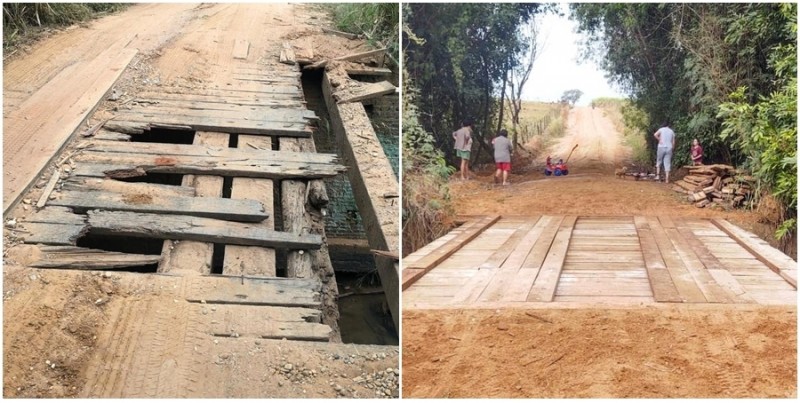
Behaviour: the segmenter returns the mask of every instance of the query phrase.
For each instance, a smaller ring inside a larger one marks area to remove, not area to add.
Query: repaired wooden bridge
[[[568,305],[651,305],[661,303],[796,304],[796,262],[754,235],[722,219],[694,219],[670,217],[586,217],[545,215],[531,217],[509,216],[476,216],[449,233],[405,258],[403,262],[403,304],[406,309],[516,307],[534,306],[539,303],[564,303]]]

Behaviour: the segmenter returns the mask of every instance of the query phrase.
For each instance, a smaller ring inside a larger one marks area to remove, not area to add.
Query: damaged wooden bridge
[[[613,217],[543,216],[534,217],[504,216],[481,216],[472,218],[461,226],[404,259],[403,278],[403,304],[406,309],[531,307],[543,304],[573,306],[649,306],[664,303],[763,304],[796,304],[796,262],[754,235],[722,219],[694,219],[671,217]]]

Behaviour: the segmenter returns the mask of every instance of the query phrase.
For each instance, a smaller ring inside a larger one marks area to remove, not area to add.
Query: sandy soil
[[[56,34],[35,45],[30,53],[9,60],[4,73],[5,108],[14,108],[61,68],[83,58],[92,58],[111,43],[128,39],[141,51],[115,85],[118,101],[104,100],[89,120],[87,127],[112,116],[139,92],[166,85],[220,87],[231,85],[230,45],[238,38],[251,41],[250,53],[260,65],[275,63],[283,40],[318,48],[315,57],[347,53],[348,40],[330,41],[320,45],[306,38],[329,24],[319,8],[311,5],[259,4],[197,4],[143,5]],[[105,394],[120,396],[123,382],[99,371],[105,354],[119,354],[116,369],[137,359],[133,351],[102,351],[102,346],[115,345],[115,332],[120,323],[134,327],[156,321],[153,317],[137,317],[132,307],[157,306],[159,318],[178,318],[190,308],[168,285],[170,277],[149,274],[40,270],[25,267],[25,260],[7,254],[15,246],[9,228],[5,228],[3,281],[4,397],[96,397],[96,388],[105,388]],[[267,397],[397,397],[399,393],[398,347],[386,346],[260,340],[244,337],[199,342],[200,355],[167,345],[169,358],[164,365],[180,363],[174,371],[198,370],[192,391],[183,387],[180,375],[164,381],[163,376],[171,368],[151,366],[162,361],[157,356],[125,378],[143,378],[147,388],[125,392],[124,396]],[[46,176],[5,219],[29,215],[43,188]],[[58,159],[71,169],[69,155],[76,149],[73,142]],[[143,331],[140,345],[153,338],[155,332]],[[339,49],[321,48],[338,42]],[[208,74],[212,67],[218,74]]]
[[[662,308],[581,309],[501,310],[406,310],[403,315],[403,397],[547,397],[660,398],[677,397],[797,397],[797,307],[714,307],[666,306]],[[494,185],[491,166],[476,170],[476,178],[467,181],[451,180],[450,187],[457,214],[568,214],[605,216],[626,215],[658,215],[726,218],[750,230],[759,226],[757,214],[751,212],[698,209],[680,199],[678,194],[662,183],[615,178],[614,169],[627,161],[630,153],[601,109],[574,108],[567,134],[549,149],[541,151],[531,165],[515,167],[508,186]],[[580,144],[569,160],[570,175],[563,177],[545,177],[542,171],[546,155],[565,158],[575,144]]]

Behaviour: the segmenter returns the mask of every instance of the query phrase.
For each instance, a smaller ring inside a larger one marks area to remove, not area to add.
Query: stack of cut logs
[[[714,165],[688,166],[689,174],[682,179],[675,182],[673,188],[677,192],[688,194],[688,200],[698,208],[713,207],[719,205],[725,207],[739,207],[752,195],[754,178],[743,174],[732,166],[721,164]]]

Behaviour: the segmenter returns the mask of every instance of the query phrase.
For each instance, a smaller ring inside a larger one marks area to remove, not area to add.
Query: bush
[[[370,42],[374,44],[378,41],[389,49],[388,54],[395,58],[398,53],[398,35],[399,7],[397,3],[343,3],[331,5],[333,16],[337,29],[356,34],[364,34]]]

